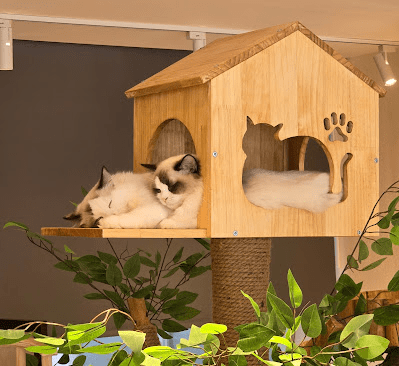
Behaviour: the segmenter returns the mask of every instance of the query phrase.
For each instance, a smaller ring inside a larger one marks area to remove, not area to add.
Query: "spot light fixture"
[[[378,48],[379,52],[374,56],[374,60],[376,64],[382,78],[384,82],[385,86],[390,86],[394,85],[397,81],[397,80],[388,61],[387,55],[388,51],[387,50],[387,46],[380,45]]]
[[[4,19],[0,19],[0,70],[13,70],[13,49],[12,30],[11,21]]]

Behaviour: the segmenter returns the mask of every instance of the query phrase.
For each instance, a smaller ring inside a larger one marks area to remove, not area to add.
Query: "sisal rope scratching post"
[[[224,335],[228,346],[235,346],[238,339],[238,334],[233,328],[241,324],[253,322],[256,319],[254,311],[248,299],[241,294],[241,290],[251,296],[258,304],[261,311],[266,311],[266,293],[269,280],[271,253],[271,239],[267,238],[227,238],[225,239],[212,239],[211,244],[212,268],[212,293],[213,304],[212,306],[214,322],[224,324],[228,327],[228,331]]]

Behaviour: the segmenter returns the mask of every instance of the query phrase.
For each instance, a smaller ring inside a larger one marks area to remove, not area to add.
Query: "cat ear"
[[[184,174],[188,174],[192,173],[200,175],[200,166],[198,161],[193,155],[189,154],[186,154],[180,161],[175,164],[174,169],[174,170],[182,172]]]
[[[247,118],[247,130],[254,126],[254,124],[252,120],[248,117]]]
[[[79,214],[74,213],[76,212],[72,212],[69,214],[64,216],[63,219],[68,220],[77,220],[81,219],[81,215]]]
[[[101,175],[98,186],[98,189],[100,189],[102,188],[111,182],[112,178],[112,175],[110,174],[105,166],[102,167]]]
[[[142,164],[140,165],[150,170],[151,171],[155,171],[156,169],[156,165],[154,164]]]

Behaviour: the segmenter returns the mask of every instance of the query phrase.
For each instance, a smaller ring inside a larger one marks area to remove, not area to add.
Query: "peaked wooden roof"
[[[156,93],[186,87],[203,84],[215,77],[267,48],[293,33],[299,31],[352,72],[382,96],[386,95],[386,90],[379,85],[363,73],[337,52],[305,27],[299,21],[276,26],[220,39],[215,41],[175,63],[125,92],[128,98]]]

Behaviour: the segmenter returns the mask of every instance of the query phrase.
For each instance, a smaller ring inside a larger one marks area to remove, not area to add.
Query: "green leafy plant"
[[[344,272],[349,269],[360,271],[368,271],[377,267],[386,260],[387,256],[393,256],[393,245],[399,245],[399,213],[397,206],[399,199],[399,181],[396,181],[387,188],[380,196],[373,208],[365,226],[360,234],[357,242],[351,254],[347,258],[347,263],[343,271]],[[382,199],[388,197],[390,194],[395,196],[389,205],[387,210],[383,211],[376,211],[378,205]],[[375,253],[383,257],[367,265],[362,267],[362,262],[369,257],[370,249]],[[380,236],[377,239],[371,236],[377,234]],[[399,291],[399,281],[397,288]]]
[[[210,244],[204,239],[195,239],[206,250],[183,257],[184,247],[180,247],[173,255],[171,251],[173,239],[166,239],[164,252],[157,251],[154,255],[140,248],[134,253],[129,253],[127,246],[121,253],[117,253],[111,241],[107,239],[112,253],[98,251],[96,255],[89,255],[79,256],[65,244],[63,251],[57,249],[49,239],[31,231],[26,225],[12,221],[5,224],[4,228],[15,227],[24,231],[29,241],[34,245],[50,254],[57,259],[56,269],[74,273],[73,281],[90,287],[93,291],[83,296],[88,300],[108,300],[113,308],[117,308],[122,311],[113,313],[113,319],[117,328],[121,327],[128,318],[122,313],[129,313],[127,300],[131,297],[145,299],[147,314],[151,322],[157,326],[158,333],[164,338],[172,338],[167,332],[175,332],[187,329],[178,322],[191,319],[201,312],[189,305],[197,299],[198,293],[180,290],[181,286],[191,279],[204,273],[210,269],[210,265],[201,265],[204,260],[209,257]],[[174,279],[175,285],[166,284],[161,286],[161,282],[167,282],[170,278]]]
[[[319,306],[315,304],[303,304],[302,292],[290,270],[288,276],[290,304],[285,303],[276,293],[270,282],[266,297],[268,308],[267,312],[261,312],[257,303],[248,294],[242,293],[250,302],[255,312],[256,321],[238,326],[239,339],[235,347],[228,347],[222,334],[228,329],[224,324],[207,323],[200,327],[192,325],[188,339],[181,339],[176,349],[164,346],[143,347],[145,340],[145,334],[138,331],[118,331],[122,342],[103,344],[97,338],[105,332],[107,322],[117,312],[129,318],[129,314],[116,309],[110,309],[104,312],[87,324],[70,325],[50,324],[63,327],[64,331],[60,337],[48,337],[32,332],[27,333],[22,329],[0,331],[0,345],[14,343],[32,336],[40,344],[26,348],[30,351],[48,354],[57,352],[64,355],[62,362],[69,360],[69,354],[79,354],[78,361],[83,365],[86,358],[82,353],[112,354],[108,366],[160,366],[200,365],[219,365],[227,359],[230,365],[245,366],[249,356],[268,366],[298,366],[302,364],[312,366],[336,365],[341,366],[366,366],[368,361],[380,360],[389,343],[387,339],[369,333],[371,323],[374,318],[374,314],[362,314],[351,319],[341,331],[335,333],[327,346],[303,346],[297,335],[300,324],[306,336],[313,338],[325,332],[326,320],[335,315],[333,301]],[[96,321],[100,315],[104,315],[103,321]],[[95,341],[97,345],[87,344],[91,341]],[[197,349],[197,353],[191,352],[191,348]],[[34,324],[27,323],[25,329]],[[330,298],[335,299],[338,294]]]

